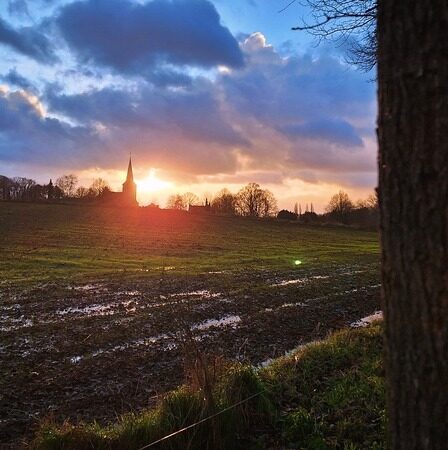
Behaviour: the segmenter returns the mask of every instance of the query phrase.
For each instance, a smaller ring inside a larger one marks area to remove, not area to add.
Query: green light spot
[[[294,263],[296,265],[301,265],[302,263],[303,262],[299,260],[295,260]]]

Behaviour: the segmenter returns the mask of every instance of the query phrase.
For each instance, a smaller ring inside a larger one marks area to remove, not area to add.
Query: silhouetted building
[[[134,207],[138,206],[137,198],[137,186],[134,181],[132,163],[131,157],[130,157],[128,166],[127,175],[126,179],[122,186],[122,192],[105,191],[100,200],[108,205],[118,206],[123,207]]]
[[[209,214],[211,211],[211,206],[207,199],[206,198],[205,205],[189,205],[188,212],[194,214]]]
[[[299,215],[290,211],[286,210],[282,209],[284,210],[279,211],[278,215],[277,213],[277,218],[281,220],[297,220],[298,216]]]

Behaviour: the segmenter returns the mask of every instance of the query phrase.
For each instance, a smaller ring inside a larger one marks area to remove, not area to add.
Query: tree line
[[[349,225],[355,225],[370,228],[377,228],[379,217],[378,199],[374,194],[370,195],[364,200],[352,201],[347,193],[342,190],[332,196],[323,214],[317,214],[314,210],[312,202],[309,208],[307,203],[304,212],[301,205],[295,204],[293,212],[285,209],[279,211],[277,218],[284,220],[297,220],[304,223],[331,223]]]
[[[226,188],[222,189],[215,195],[202,202],[196,194],[189,192],[183,194],[177,193],[170,196],[166,205],[168,209],[188,211],[192,206],[203,206],[207,212],[219,215],[230,215],[247,217],[262,218],[276,217],[285,220],[298,220],[304,223],[318,223],[327,222],[375,227],[378,221],[378,204],[377,199],[373,194],[364,200],[352,201],[344,191],[340,191],[331,198],[325,209],[325,213],[319,215],[314,210],[313,204],[307,205],[302,211],[302,205],[296,203],[292,211],[284,209],[278,210],[276,198],[271,191],[264,189],[258,184],[252,182],[240,189],[237,193],[233,193]],[[54,182],[42,185],[29,178],[21,177],[8,178],[0,175],[0,199],[20,201],[37,201],[60,200],[91,201],[100,199],[110,191],[109,183],[101,178],[94,179],[89,187],[78,186],[78,178],[72,174],[59,176]]]
[[[223,189],[210,199],[206,198],[203,206],[212,213],[226,215],[235,215],[260,218],[275,217],[278,211],[277,201],[274,195],[268,190],[262,188],[258,183],[249,183],[236,193],[232,193],[226,188]],[[184,194],[176,194],[169,196],[167,204],[168,209],[187,210],[192,206],[198,206],[202,204],[198,196],[192,193],[188,192]]]
[[[225,187],[214,196],[206,199],[202,203],[196,194],[189,192],[182,194],[178,193],[170,196],[167,203],[167,209],[188,211],[192,206],[202,206],[206,212],[214,214],[262,218],[275,217],[282,220],[295,220],[305,223],[335,223],[349,225],[357,225],[376,229],[378,223],[379,213],[377,197],[373,194],[362,200],[352,201],[347,193],[342,190],[332,196],[323,214],[317,214],[312,203],[302,210],[302,205],[295,203],[293,211],[284,209],[278,210],[276,197],[270,191],[262,188],[256,183],[249,183],[236,193],[232,193]]]
[[[51,179],[48,184],[38,184],[35,180],[23,177],[16,177],[10,178],[0,175],[0,199],[4,200],[23,201],[41,201],[71,199],[86,200],[94,200],[103,196],[106,192],[110,190],[109,184],[101,178],[95,179],[89,187],[78,186],[78,178],[72,174],[64,175],[57,178],[54,183]]]

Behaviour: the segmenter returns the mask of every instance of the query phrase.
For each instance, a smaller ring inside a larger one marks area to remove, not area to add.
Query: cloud
[[[101,80],[88,74],[77,92],[49,84],[38,102],[41,113],[37,113],[30,96],[10,92],[1,96],[0,123],[5,125],[0,135],[0,160],[29,161],[70,170],[99,166],[105,169],[120,169],[127,154],[131,150],[139,166],[159,168],[172,174],[177,181],[241,184],[252,181],[282,186],[282,180],[317,184],[328,183],[362,187],[376,179],[376,144],[369,130],[373,129],[375,116],[374,86],[368,83],[364,75],[347,67],[338,55],[320,53],[286,57],[269,44],[260,32],[241,39],[240,46],[245,62],[244,67],[226,67],[213,76],[193,75],[175,65],[153,66],[150,80],[105,75]]]
[[[344,120],[328,118],[320,118],[313,121],[307,121],[302,123],[289,124],[279,128],[281,131],[292,138],[301,138],[314,139],[320,141],[324,141],[335,144],[339,146],[347,148],[363,146],[363,141],[351,124]]]
[[[195,66],[207,68],[223,65],[235,68],[243,66],[243,57],[237,42],[228,29],[220,23],[220,17],[213,5],[208,0],[154,0],[143,4],[128,0],[89,0],[71,3],[62,8],[59,15],[55,20],[62,35],[71,48],[83,62],[88,62],[110,68],[120,73],[131,75],[151,76],[154,69],[165,64]]]
[[[318,56],[307,54],[301,56],[281,57],[272,46],[267,44],[264,36],[260,33],[254,33],[241,44],[249,62],[244,69],[223,76],[222,82],[225,87],[228,101],[235,105],[239,110],[256,116],[259,120],[281,125],[290,122],[295,123],[299,120],[315,120],[323,117],[344,118],[349,119],[370,114],[365,105],[373,101],[375,87],[367,83],[364,75],[349,68],[336,57],[324,54]]]
[[[8,13],[11,15],[25,16],[29,16],[29,12],[28,7],[26,0],[9,0],[8,3]]]
[[[14,68],[9,70],[7,74],[0,76],[0,79],[12,86],[15,86],[31,92],[36,92],[36,89],[32,83],[26,78],[21,75],[17,72],[16,68]]]
[[[192,77],[186,74],[179,71],[165,68],[161,68],[155,70],[148,75],[148,79],[154,86],[163,88],[171,86],[172,87],[191,87],[192,83]]]
[[[53,112],[64,115],[86,125],[92,122],[98,122],[107,127],[112,127],[115,131],[124,130],[133,130],[136,134],[148,128],[155,132],[176,135],[183,138],[192,143],[198,142],[217,143],[224,146],[240,146],[249,145],[248,141],[239,133],[235,130],[221,111],[219,101],[215,96],[211,85],[207,81],[196,83],[195,88],[188,90],[165,90],[155,89],[143,83],[138,90],[126,90],[115,88],[106,88],[75,95],[65,95],[51,89],[47,90],[46,99]]]
[[[222,74],[218,81],[225,103],[239,122],[253,145],[244,152],[251,167],[276,167],[289,173],[307,169],[345,172],[360,171],[375,171],[374,151],[365,144],[365,124],[373,126],[375,115],[375,97],[374,86],[366,82],[364,75],[347,67],[337,56],[326,54],[283,57],[272,47],[261,33],[254,33],[244,39],[241,45],[248,63],[243,69]]]
[[[34,164],[47,165],[50,158],[53,164],[75,165],[79,157],[82,161],[82,153],[89,150],[95,140],[94,131],[84,127],[74,127],[55,118],[47,116],[43,105],[37,97],[25,91],[11,91],[1,87],[0,92],[0,160],[8,162],[16,162]]]
[[[0,43],[10,48],[19,53],[34,59],[39,62],[47,64],[55,63],[57,59],[52,46],[48,38],[35,27],[24,27],[17,29],[14,28],[1,18],[0,19]]]

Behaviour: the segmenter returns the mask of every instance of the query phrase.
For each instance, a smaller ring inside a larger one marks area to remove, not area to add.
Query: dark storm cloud
[[[0,89],[0,160],[8,162],[15,162],[47,165],[49,160],[54,164],[65,164],[80,167],[77,163],[83,151],[88,152],[96,140],[94,131],[85,127],[74,127],[56,119],[45,116],[37,99],[23,91],[9,92]]]
[[[374,122],[374,86],[367,83],[363,75],[350,69],[337,57],[329,55],[284,57],[266,43],[263,35],[258,33],[245,38],[241,45],[246,63],[242,68],[226,70],[212,78],[188,75],[176,65],[154,66],[151,80],[134,79],[128,84],[122,83],[122,77],[114,78],[114,85],[104,77],[101,88],[92,88],[89,81],[98,81],[94,76],[82,84],[83,92],[69,93],[56,85],[48,85],[41,100],[48,110],[43,114],[28,94],[3,94],[0,116],[0,160],[20,159],[62,165],[62,160],[68,168],[86,168],[98,165],[104,168],[115,168],[115,162],[131,149],[142,165],[160,168],[190,179],[204,174],[245,183],[253,174],[272,173],[282,174],[268,182],[280,184],[283,178],[301,179],[307,182],[346,180],[348,184],[375,179],[375,150],[372,137],[365,132]]]
[[[132,129],[137,133],[139,129],[149,128],[163,131],[167,134],[182,135],[185,139],[195,141],[215,142],[225,146],[249,145],[248,141],[235,131],[221,112],[218,100],[214,97],[212,87],[207,81],[191,90],[174,91],[170,90],[161,91],[151,88],[147,85],[142,85],[138,91],[131,91],[109,88],[76,95],[65,95],[48,89],[46,97],[51,110],[86,124],[95,121],[109,127]]]
[[[299,124],[291,124],[280,127],[280,131],[292,138],[306,138],[326,141],[347,148],[363,146],[363,141],[356,131],[353,126],[346,121],[342,120],[327,118],[320,118],[320,119]]]
[[[65,40],[82,61],[90,62],[111,68],[122,73],[147,76],[152,72],[153,68],[165,63],[181,66],[185,65],[198,66],[207,68],[222,65],[237,67],[243,67],[243,57],[237,42],[228,29],[221,25],[219,16],[214,6],[208,0],[155,0],[144,4],[140,4],[129,0],[90,0],[74,2],[63,7],[55,20]]]
[[[32,27],[24,27],[17,29],[14,28],[0,17],[0,43],[14,50],[19,53],[32,58],[42,63],[53,63],[57,61],[57,58],[54,53],[54,50],[48,38],[40,32],[38,28]]]
[[[148,75],[148,79],[154,86],[163,88],[168,87],[190,87],[192,84],[192,78],[188,75],[184,73],[177,71],[164,68],[160,68],[155,70]]]
[[[105,88],[101,90],[90,91],[82,94],[67,95],[61,92],[58,86],[49,86],[46,91],[46,100],[51,111],[62,114],[66,116],[82,123],[100,122],[112,126],[120,126],[124,127],[133,126],[141,126],[148,125],[149,121],[148,117],[140,117],[132,103],[132,93],[127,91],[111,88]]]
[[[282,58],[273,47],[265,44],[263,35],[256,33],[247,38],[243,45],[249,62],[243,70],[235,71],[223,78],[222,82],[225,87],[227,100],[241,111],[255,116],[260,120],[281,126],[289,122],[319,120],[325,117],[339,118],[365,116],[366,112],[366,104],[374,98],[374,86],[367,83],[364,75],[350,70],[335,57],[326,54],[316,58],[309,55]]]
[[[0,79],[5,82],[12,86],[14,86],[30,91],[35,92],[36,90],[33,84],[26,78],[19,74],[15,68],[10,70],[6,75],[0,76]]]
[[[224,74],[218,82],[226,104],[239,119],[240,123],[246,123],[245,129],[258,143],[245,151],[255,164],[276,165],[288,168],[310,168],[314,170],[320,167],[330,171],[375,170],[374,159],[365,157],[367,151],[364,140],[365,124],[374,124],[374,86],[366,82],[364,75],[350,69],[337,57],[331,55],[283,57],[271,46],[267,44],[263,35],[256,33],[243,40],[242,47],[246,55],[247,64],[243,69]],[[271,147],[277,148],[276,157],[272,157]]]

